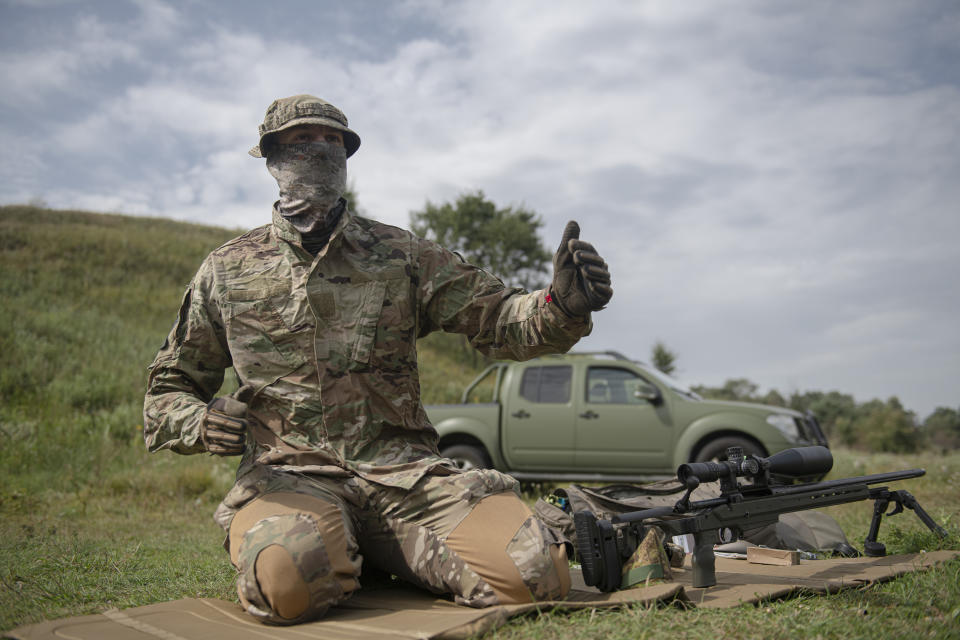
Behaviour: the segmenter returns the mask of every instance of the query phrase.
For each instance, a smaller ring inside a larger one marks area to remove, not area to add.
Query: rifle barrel
[[[779,485],[763,488],[761,493],[752,493],[748,485],[743,494],[735,494],[747,499],[768,496],[785,496],[834,490],[859,485],[871,485],[918,477],[925,475],[925,469],[913,469],[840,479],[795,485]],[[658,507],[611,516],[611,523],[616,524],[638,522],[648,519],[658,519],[671,516],[677,516],[738,501],[728,495],[690,503],[688,509],[678,512],[675,506]]]
[[[871,485],[918,477],[925,475],[925,469],[917,468],[906,470],[876,474],[796,485],[783,485],[771,487],[771,495],[788,495],[813,491],[826,490],[860,484]]]

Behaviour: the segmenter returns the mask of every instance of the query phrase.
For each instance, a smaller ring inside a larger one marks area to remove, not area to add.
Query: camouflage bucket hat
[[[270,137],[277,133],[295,126],[306,124],[317,124],[329,126],[342,132],[347,157],[351,156],[360,147],[360,137],[348,127],[348,121],[343,112],[333,105],[312,95],[301,94],[273,101],[266,111],[263,123],[259,127],[260,139],[258,145],[250,149],[249,154],[255,157],[263,157],[270,144]]]

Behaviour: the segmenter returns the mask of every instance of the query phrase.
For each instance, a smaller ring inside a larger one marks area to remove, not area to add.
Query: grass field
[[[117,455],[129,460],[128,470],[110,474],[104,483],[64,490],[22,491],[5,482],[0,518],[0,630],[55,617],[93,613],[112,607],[127,607],[186,597],[212,597],[235,601],[234,573],[221,546],[222,533],[210,516],[232,479],[232,463],[207,456],[183,458],[171,454],[146,457],[138,441],[117,448]],[[669,607],[545,614],[516,620],[487,637],[516,639],[579,638],[845,638],[958,637],[960,633],[960,561],[956,560],[931,571],[909,575],[887,584],[828,596],[812,596],[730,610],[700,611]],[[919,454],[903,458],[838,452],[838,476],[920,466],[930,470],[926,477],[903,483],[953,535],[945,544],[927,532],[909,512],[885,520],[880,537],[891,553],[959,547],[957,523],[960,516],[960,455]],[[869,506],[862,503],[830,508],[856,546],[862,546],[870,515]]]
[[[210,517],[217,503],[231,485],[236,462],[207,456],[147,455],[142,444],[140,410],[147,366],[173,321],[182,292],[204,254],[237,232],[168,221],[21,207],[0,207],[0,454],[0,632],[38,620],[187,597],[212,597],[234,600],[233,571],[221,546],[223,534]],[[930,571],[907,576],[888,584],[826,597],[806,597],[725,611],[683,610],[671,607],[547,614],[520,619],[491,634],[489,638],[843,638],[960,637],[960,560]],[[886,520],[880,536],[893,554],[945,547],[960,550],[960,453],[899,456],[839,451],[832,478],[920,466],[929,469],[926,477],[903,483],[952,534],[945,544],[926,532],[911,513]],[[457,342],[440,335],[421,344],[424,393],[427,402],[453,402],[479,365],[456,355]],[[856,546],[861,546],[871,514],[868,504],[830,508]]]

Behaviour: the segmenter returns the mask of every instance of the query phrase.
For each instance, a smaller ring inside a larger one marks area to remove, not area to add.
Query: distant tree
[[[859,404],[856,409],[855,418],[865,417],[873,413],[880,412],[886,408],[885,402],[875,398]]]
[[[946,407],[938,407],[924,420],[923,429],[932,444],[941,449],[949,451],[960,448],[960,411]]]
[[[790,396],[788,403],[788,407],[797,411],[804,412],[810,409],[812,405],[816,403],[825,395],[819,391],[806,391],[802,393],[798,391],[794,391]]]
[[[725,382],[723,389],[725,394],[729,395],[736,400],[754,400],[758,389],[758,385],[747,379],[743,378],[737,379],[730,379]]]
[[[663,342],[658,340],[654,345],[652,349],[651,362],[656,369],[668,375],[672,375],[676,369],[675,363],[677,358],[676,353],[667,348]]]
[[[722,387],[693,386],[693,390],[704,397],[718,400],[741,401],[757,401],[756,394],[759,386],[745,378],[727,379]]]
[[[781,407],[787,407],[787,401],[780,392],[775,389],[771,389],[761,398],[761,402],[764,404]]]
[[[849,426],[858,413],[856,401],[853,396],[835,391],[831,391],[826,393],[818,391],[807,391],[802,394],[795,392],[791,395],[788,405],[789,407],[802,412],[810,411],[815,415],[828,436],[832,435],[836,431],[838,420],[846,418],[846,425]]]
[[[868,450],[901,453],[914,452],[928,446],[934,446],[947,451],[960,449],[960,410],[940,406],[919,426],[916,414],[906,409],[898,397],[892,396],[886,400],[874,399],[858,404],[851,395],[835,391],[824,392],[820,391],[793,392],[787,401],[777,390],[772,389],[762,396],[757,395],[758,386],[746,378],[730,378],[721,387],[693,386],[693,390],[705,398],[723,400],[760,402],[771,405],[788,407],[801,412],[810,411],[815,415],[832,443]]]
[[[489,270],[503,279],[508,285],[521,287],[531,290],[546,286],[547,269],[553,254],[544,247],[537,233],[544,223],[535,212],[521,207],[499,208],[479,190],[461,195],[452,203],[434,204],[427,200],[423,209],[410,212],[410,225],[413,232],[461,254],[467,261]]]
[[[850,447],[857,445],[858,435],[855,417],[840,416],[834,422],[832,426],[832,432],[827,433],[834,445],[838,443]]]
[[[854,411],[844,410],[835,414],[832,424],[831,440],[845,445],[866,450],[902,453],[914,452],[925,446],[925,433],[918,428],[915,414],[905,409],[899,399],[894,396],[885,401],[874,399],[856,406]],[[845,396],[836,392],[830,392],[839,396]]]
[[[878,451],[895,452],[914,452],[925,445],[925,433],[918,428],[915,414],[905,409],[896,395],[885,401],[875,399],[857,404],[852,396],[835,391],[824,392],[815,391],[791,394],[790,407],[802,411],[810,410],[815,414],[832,442],[856,448]]]
[[[905,410],[898,398],[893,396],[881,408],[873,410],[857,420],[856,428],[859,438],[859,442],[870,450],[900,453],[916,452],[923,444],[923,435],[917,427],[914,413]]]
[[[924,421],[924,428],[931,429],[960,430],[960,411],[950,408],[941,406],[936,408]]]

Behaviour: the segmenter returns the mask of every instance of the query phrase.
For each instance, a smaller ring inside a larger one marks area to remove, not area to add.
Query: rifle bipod
[[[912,510],[928,528],[942,538],[947,538],[948,532],[937,524],[922,507],[913,495],[905,490],[897,490],[891,491],[884,487],[870,489],[871,496],[874,500],[874,511],[867,537],[864,542],[864,554],[871,557],[882,557],[886,555],[886,549],[884,544],[877,541],[877,537],[882,517],[895,515],[902,512],[905,507]],[[887,509],[891,501],[895,503],[893,510],[888,513]]]

